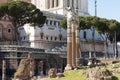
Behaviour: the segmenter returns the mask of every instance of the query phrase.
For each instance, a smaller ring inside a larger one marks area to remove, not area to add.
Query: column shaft
[[[71,59],[72,57],[71,53],[72,55],[72,42],[71,29],[69,22],[68,21],[67,32],[67,64],[65,68],[65,70],[71,70],[72,68],[71,64],[72,65],[71,61],[72,63]]]
[[[6,62],[7,61],[3,60],[2,65],[2,80],[6,80]]]
[[[78,62],[79,56],[79,30],[76,29],[76,66],[80,65],[79,64]]]
[[[54,7],[58,6],[56,4],[58,3],[56,2],[58,1],[54,0]]]
[[[75,48],[76,49],[75,45],[76,46],[75,42],[76,44],[75,37],[75,26],[76,25],[72,24],[72,67],[73,67],[77,66],[75,64],[75,59],[76,55],[75,57],[76,52]]]
[[[49,2],[50,8],[52,8],[52,0],[50,0],[50,4]]]

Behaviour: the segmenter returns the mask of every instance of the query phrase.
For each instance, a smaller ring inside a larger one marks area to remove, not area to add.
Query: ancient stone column
[[[76,31],[75,29],[76,35],[76,66],[78,67],[79,66],[79,62],[81,55],[80,40],[79,31],[79,19],[77,17],[76,22],[77,20],[76,25]]]
[[[30,61],[30,77],[33,77],[34,73],[34,67],[35,69],[34,65],[35,67],[34,61],[34,57],[32,53],[30,53],[28,54],[28,58]]]
[[[67,28],[67,64],[65,68],[65,70],[71,70],[72,68],[71,64],[72,60],[71,62],[72,54],[71,56],[72,50],[72,40],[71,31],[71,27],[69,25]]]
[[[72,13],[71,10],[68,10],[67,19],[67,64],[65,68],[65,70],[71,70],[72,68],[72,59],[71,61],[72,55],[72,41],[71,28],[71,17]]]
[[[40,61],[39,64],[40,71],[40,75],[43,75],[43,61]]]
[[[75,63],[75,59],[76,55],[74,54],[76,54],[76,50],[74,49],[76,49],[76,45],[75,34],[75,25],[76,24],[72,23],[72,67],[76,67]]]
[[[3,60],[2,65],[2,80],[6,80],[6,62],[7,61]]]

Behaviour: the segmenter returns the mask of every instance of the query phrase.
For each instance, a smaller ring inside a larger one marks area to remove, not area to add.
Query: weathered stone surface
[[[87,80],[112,80],[112,73],[104,67],[105,68],[101,67],[95,67],[97,68],[92,68],[87,71],[86,70]]]
[[[53,78],[57,77],[56,73],[57,75],[57,72],[55,68],[51,68],[48,72],[48,74],[49,78]]]
[[[64,74],[62,73],[57,73],[57,78],[65,77],[64,76]]]
[[[28,79],[28,78],[33,76],[34,74],[34,58],[32,54],[29,54],[27,59],[23,59],[21,60],[17,70],[14,75],[14,80],[18,79],[22,80],[20,79],[24,80],[22,79]]]

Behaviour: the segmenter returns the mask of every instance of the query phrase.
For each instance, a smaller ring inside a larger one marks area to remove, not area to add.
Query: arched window
[[[8,33],[12,33],[12,29],[13,29],[11,24],[8,24],[7,27],[7,31]]]

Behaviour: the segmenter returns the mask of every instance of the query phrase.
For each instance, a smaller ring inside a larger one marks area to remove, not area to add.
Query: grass
[[[75,70],[65,71],[64,74],[65,77],[59,78],[50,78],[47,80],[86,80],[86,75],[84,74],[82,74],[86,68],[81,68],[77,70]]]
[[[86,80],[86,76],[87,75],[83,74],[86,69],[90,69],[87,67],[82,67],[77,70],[75,70],[65,71],[64,74],[65,77],[59,78],[50,78],[47,80]],[[113,80],[120,80],[120,74],[113,74]],[[109,65],[108,69],[111,69]]]

